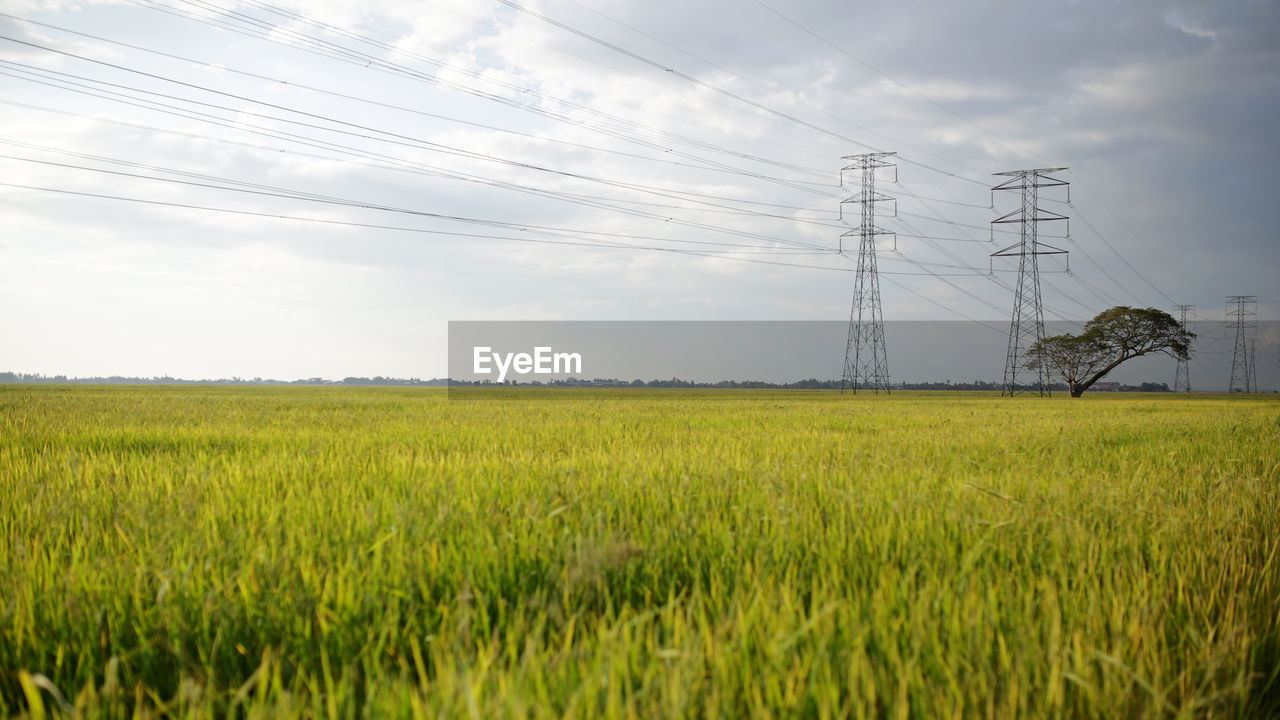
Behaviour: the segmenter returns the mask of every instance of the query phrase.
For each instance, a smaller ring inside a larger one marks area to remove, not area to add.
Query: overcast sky
[[[841,206],[861,178],[841,171],[843,155],[896,151],[897,169],[881,171],[876,189],[898,201],[880,204],[878,258],[886,320],[982,320],[998,335],[1007,328],[1017,265],[988,255],[1017,239],[989,220],[1018,208],[1019,196],[989,191],[1001,171],[1061,166],[1071,192],[1044,189],[1040,206],[1071,219],[1039,225],[1044,242],[1070,252],[1041,261],[1046,319],[1084,320],[1110,305],[1194,306],[1201,320],[1222,320],[1225,295],[1257,295],[1261,320],[1280,318],[1280,251],[1274,215],[1280,94],[1280,5],[1273,2],[853,3],[830,0],[315,0],[305,3],[220,0],[0,1],[0,370],[54,374],[213,377],[439,376],[445,373],[446,320],[839,320],[850,313],[857,245],[840,236],[858,223],[857,205]],[[1280,362],[1274,338],[1263,337],[1258,362]]]

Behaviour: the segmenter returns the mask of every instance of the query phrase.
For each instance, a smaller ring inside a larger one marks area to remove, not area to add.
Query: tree
[[[1068,385],[1071,397],[1080,397],[1084,391],[1124,361],[1153,352],[1163,352],[1177,359],[1189,359],[1190,342],[1196,337],[1183,328],[1177,320],[1167,313],[1153,308],[1140,309],[1120,306],[1102,312],[1087,323],[1080,335],[1058,335],[1036,342],[1029,350],[1027,367],[1031,369],[1043,368],[1061,377]]]

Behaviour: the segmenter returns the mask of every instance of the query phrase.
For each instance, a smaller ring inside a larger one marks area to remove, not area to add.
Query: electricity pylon
[[[1251,305],[1256,308],[1256,296],[1248,295],[1238,295],[1226,298],[1228,305],[1235,304],[1235,310],[1228,309],[1226,313],[1228,320],[1227,328],[1236,330],[1234,348],[1228,392],[1241,392],[1248,393],[1256,390],[1251,380],[1249,349],[1250,332],[1256,325],[1250,321],[1250,317],[1256,317],[1256,310],[1246,307]]]
[[[1019,266],[1002,387],[1002,396],[1028,392],[1043,396],[1051,394],[1046,379],[1046,371],[1042,365],[1032,372],[1024,368],[1027,352],[1033,344],[1044,340],[1044,322],[1038,270],[1038,255],[1067,254],[1066,250],[1038,242],[1038,222],[1064,220],[1068,217],[1038,207],[1038,192],[1040,188],[1068,186],[1068,182],[1049,175],[1068,168],[1043,168],[995,173],[1011,179],[992,187],[994,208],[994,190],[1021,191],[1021,204],[1019,209],[992,220],[992,233],[994,239],[994,224],[1015,223],[1020,225],[1019,242],[992,253],[991,257],[1019,257]],[[1033,380],[1020,384],[1018,377],[1020,371],[1036,373]]]
[[[1189,368],[1189,360],[1186,358],[1178,358],[1173,391],[1190,393]],[[1184,332],[1187,330],[1187,313],[1195,307],[1192,305],[1176,305],[1179,311],[1181,316],[1180,320],[1181,328]]]
[[[1252,392],[1260,392],[1257,379],[1257,340],[1256,336],[1249,338],[1248,380]]]
[[[876,152],[842,157],[846,164],[841,171],[841,186],[844,187],[844,173],[850,171],[860,171],[860,190],[841,202],[841,220],[845,204],[860,204],[860,225],[841,235],[839,252],[843,252],[844,237],[858,236],[859,240],[858,259],[841,389],[850,389],[855,394],[860,389],[889,392],[889,377],[876,260],[876,236],[895,234],[876,225],[875,204],[895,199],[875,191],[876,171],[881,168],[894,168],[896,181],[896,165],[885,159],[897,154],[892,152]]]

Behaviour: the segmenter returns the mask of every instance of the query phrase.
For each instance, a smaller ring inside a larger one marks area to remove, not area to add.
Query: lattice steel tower
[[[1039,255],[1064,254],[1068,251],[1039,242],[1037,226],[1039,222],[1060,220],[1066,221],[1068,217],[1038,207],[1039,188],[1069,186],[1068,182],[1049,175],[1068,168],[1043,168],[995,173],[1010,179],[993,187],[992,204],[994,208],[994,190],[1021,191],[1021,205],[1019,209],[991,221],[994,239],[994,224],[1019,223],[1019,242],[993,253],[991,257],[1019,257],[1019,266],[1001,394],[1011,396],[1025,392],[1043,396],[1050,394],[1044,367],[1031,371],[1025,368],[1026,354],[1033,343],[1044,339],[1044,324],[1037,259]],[[1021,371],[1024,382],[1018,380]],[[1033,373],[1035,377],[1028,380],[1028,375]]]
[[[1189,378],[1189,359],[1183,358],[1178,358],[1173,391],[1191,393]],[[1180,312],[1180,323],[1183,331],[1187,331],[1187,315],[1194,307],[1194,305],[1177,305],[1176,307]]]
[[[1257,340],[1255,331],[1254,337],[1251,337],[1249,343],[1249,352],[1248,373],[1250,386],[1252,392],[1260,392],[1257,377]]]
[[[860,204],[860,225],[840,236],[840,252],[844,252],[844,237],[859,237],[858,261],[841,386],[841,391],[848,389],[855,393],[860,389],[889,392],[889,379],[876,259],[876,237],[894,233],[876,225],[875,204],[895,199],[875,191],[876,171],[882,168],[894,168],[896,181],[896,165],[885,159],[897,154],[892,152],[877,152],[842,157],[846,164],[841,171],[841,186],[845,187],[845,172],[860,171],[860,190],[841,202],[841,220],[844,216],[844,204]]]
[[[1228,309],[1226,313],[1228,321],[1227,328],[1236,330],[1234,348],[1228,392],[1241,392],[1248,393],[1256,391],[1252,379],[1250,356],[1250,341],[1253,337],[1251,332],[1256,324],[1250,320],[1256,317],[1256,296],[1248,295],[1238,295],[1227,297]],[[1235,304],[1235,310],[1230,309],[1231,304]]]

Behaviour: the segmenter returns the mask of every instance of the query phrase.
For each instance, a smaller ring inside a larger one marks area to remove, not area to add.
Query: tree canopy
[[[1089,387],[1123,362],[1152,352],[1162,352],[1178,359],[1188,359],[1194,334],[1187,331],[1169,314],[1154,308],[1141,309],[1119,306],[1102,312],[1087,323],[1079,335],[1065,334],[1046,338],[1035,343],[1027,353],[1027,367],[1033,369],[1043,368],[1058,375],[1067,383],[1072,397],[1078,397]]]

